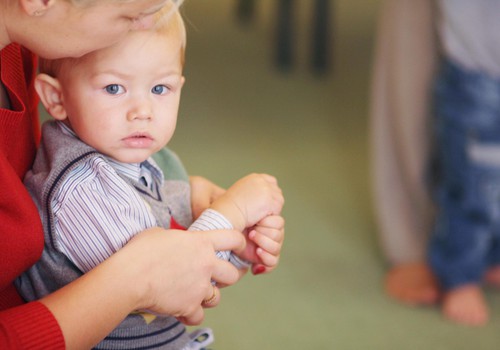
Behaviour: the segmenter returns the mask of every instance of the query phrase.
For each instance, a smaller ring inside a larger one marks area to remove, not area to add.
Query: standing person
[[[437,218],[429,250],[430,263],[443,289],[442,308],[443,315],[451,321],[472,326],[479,326],[488,323],[489,311],[481,287],[484,281],[500,287],[500,79],[500,26],[497,15],[500,11],[500,1],[480,0],[472,2],[464,0],[438,0],[439,15],[437,19],[439,36],[442,46],[442,58],[436,78],[434,93],[437,172],[434,194],[437,206]]]
[[[259,248],[253,251],[217,252],[220,257],[230,261],[243,272],[248,268],[245,260],[271,269],[276,265],[283,240],[282,223],[275,217],[281,212],[283,197],[275,179],[271,176],[254,174],[240,180],[221,196],[192,224],[189,183],[186,176],[166,181],[151,156],[165,147],[174,133],[181,93],[185,78],[182,74],[185,57],[186,34],[183,21],[174,4],[170,2],[156,15],[153,30],[131,32],[117,44],[90,53],[80,58],[69,58],[50,61],[42,60],[35,87],[46,109],[56,120],[42,125],[42,141],[32,171],[28,172],[25,182],[39,209],[45,232],[46,245],[40,261],[18,280],[18,288],[25,299],[34,300],[54,291],[89,271],[120,249],[136,234],[150,227],[159,226],[166,228],[191,226],[190,230],[221,228],[243,230],[256,226],[248,235],[250,242]],[[103,341],[95,349],[126,349],[151,347],[157,349],[197,349],[211,344],[211,336],[200,344],[186,333],[186,328],[174,317],[159,317],[141,313],[133,313]],[[166,171],[180,174],[186,173],[179,162],[172,163]]]
[[[377,206],[380,221],[382,243],[392,264],[387,280],[388,293],[398,299],[411,304],[435,303],[442,298],[442,312],[445,317],[455,322],[470,325],[483,325],[489,320],[488,310],[480,286],[484,282],[500,285],[500,256],[498,250],[497,188],[500,180],[498,136],[500,119],[500,56],[497,14],[500,9],[498,1],[439,0],[418,2],[385,1],[379,35],[379,42],[374,84],[373,122],[374,160]],[[425,174],[429,163],[430,137],[435,132],[436,153],[431,181],[435,187],[433,191]],[[432,192],[436,205],[429,201]],[[426,243],[431,232],[430,246]]]
[[[427,262],[428,237],[432,229],[434,209],[426,174],[431,155],[431,96],[432,84],[437,64],[437,40],[435,22],[435,0],[384,0],[381,5],[377,31],[373,77],[371,89],[370,138],[371,164],[374,195],[374,208],[381,248],[389,266],[385,279],[385,290],[391,297],[410,305],[434,304],[439,300],[440,292],[436,279]]]
[[[36,67],[36,54],[49,58],[76,57],[118,42],[128,31],[151,28],[153,15],[164,5],[165,0],[138,0],[132,1],[0,0],[0,7],[0,135],[0,168],[3,184],[0,194],[0,247],[2,251],[0,262],[0,349],[87,349],[98,343],[132,311],[145,308],[156,313],[174,315],[187,324],[199,324],[203,318],[202,300],[210,298],[214,307],[219,301],[220,295],[211,283],[211,279],[223,284],[233,284],[239,277],[237,269],[229,263],[216,258],[213,251],[243,249],[244,237],[227,230],[190,234],[181,231],[156,228],[146,230],[135,237],[122,249],[81,278],[35,302],[24,303],[13,286],[13,280],[39,259],[43,248],[43,230],[37,210],[22,182],[23,177],[32,164],[39,138],[39,130],[36,95],[32,85]],[[203,195],[192,202],[198,209],[220,193],[220,189],[203,179],[193,178],[193,186],[205,189],[196,193]],[[176,259],[179,253],[186,259]]]

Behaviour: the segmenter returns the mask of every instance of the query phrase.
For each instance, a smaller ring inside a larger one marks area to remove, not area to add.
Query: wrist
[[[115,274],[115,278],[116,290],[123,288],[126,289],[119,294],[127,310],[127,313],[133,312],[150,306],[151,302],[150,298],[151,294],[151,287],[147,278],[148,274],[148,268],[145,263],[150,259],[139,258],[134,259],[127,251],[126,246],[116,253],[106,262],[116,266],[111,266],[111,269],[117,271]]]
[[[232,225],[234,229],[241,232],[246,228],[246,221],[242,211],[240,209],[233,201],[227,201],[223,202],[219,201],[215,201],[209,208],[216,211],[225,217]]]
[[[128,309],[127,313],[148,308],[154,305],[151,281],[149,272],[152,268],[152,260],[136,252],[144,251],[137,245],[141,245],[141,240],[134,242],[134,239],[126,245],[120,250],[110,257],[106,262],[111,270],[117,271],[114,274],[114,282],[116,285],[114,289],[118,290],[125,289],[119,293],[122,300],[122,304]]]

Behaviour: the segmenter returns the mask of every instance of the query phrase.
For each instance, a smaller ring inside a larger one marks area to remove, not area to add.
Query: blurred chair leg
[[[237,4],[237,16],[241,23],[246,23],[250,22],[253,18],[255,10],[255,0],[239,0]]]
[[[293,11],[293,0],[278,0],[277,36],[276,53],[276,63],[279,68],[287,70],[291,68],[293,61]]]
[[[330,15],[331,17],[330,8],[330,0],[316,0],[314,9],[312,23],[313,21],[312,40],[312,50],[311,65],[313,70],[319,74],[323,74],[328,68],[331,57],[331,49],[332,45]]]

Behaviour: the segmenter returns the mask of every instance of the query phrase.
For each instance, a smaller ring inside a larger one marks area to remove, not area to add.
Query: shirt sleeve
[[[135,190],[116,174],[109,164],[102,160],[93,160],[94,164],[76,169],[62,186],[53,202],[56,239],[57,248],[63,253],[83,272],[89,271],[121,248],[136,234],[147,228],[156,226],[156,221],[144,200],[137,194]]]
[[[189,227],[188,231],[205,231],[221,229],[233,229],[233,226],[229,220],[224,216],[218,212],[212,209],[206,209],[193,224]],[[240,258],[230,251],[216,251],[217,257],[223,260],[228,261],[233,264],[236,268],[241,269],[245,269],[250,267],[251,263]]]

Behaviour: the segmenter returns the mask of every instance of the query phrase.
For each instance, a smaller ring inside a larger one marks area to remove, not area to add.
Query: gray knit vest
[[[92,157],[105,158],[94,149],[72,136],[64,134],[55,122],[48,122],[43,125],[42,142],[32,169],[25,178],[25,183],[39,211],[44,229],[45,239],[45,246],[40,260],[17,280],[16,284],[22,296],[28,301],[36,300],[64,286],[82,275],[81,271],[63,254],[56,248],[54,234],[54,216],[50,204],[54,195],[72,169]],[[146,314],[136,313],[128,316],[107,338],[97,345],[96,349],[182,349],[189,341],[185,327],[173,317],[156,317]],[[156,185],[159,190],[154,192],[143,185],[124,178],[125,183],[136,188],[144,200],[148,202],[159,226],[169,229],[171,214],[178,224],[188,227],[192,220],[190,205],[190,192],[188,178],[181,163],[174,154],[164,151],[162,157],[167,157],[169,167],[178,167],[171,172],[176,177],[165,181],[163,186]]]

